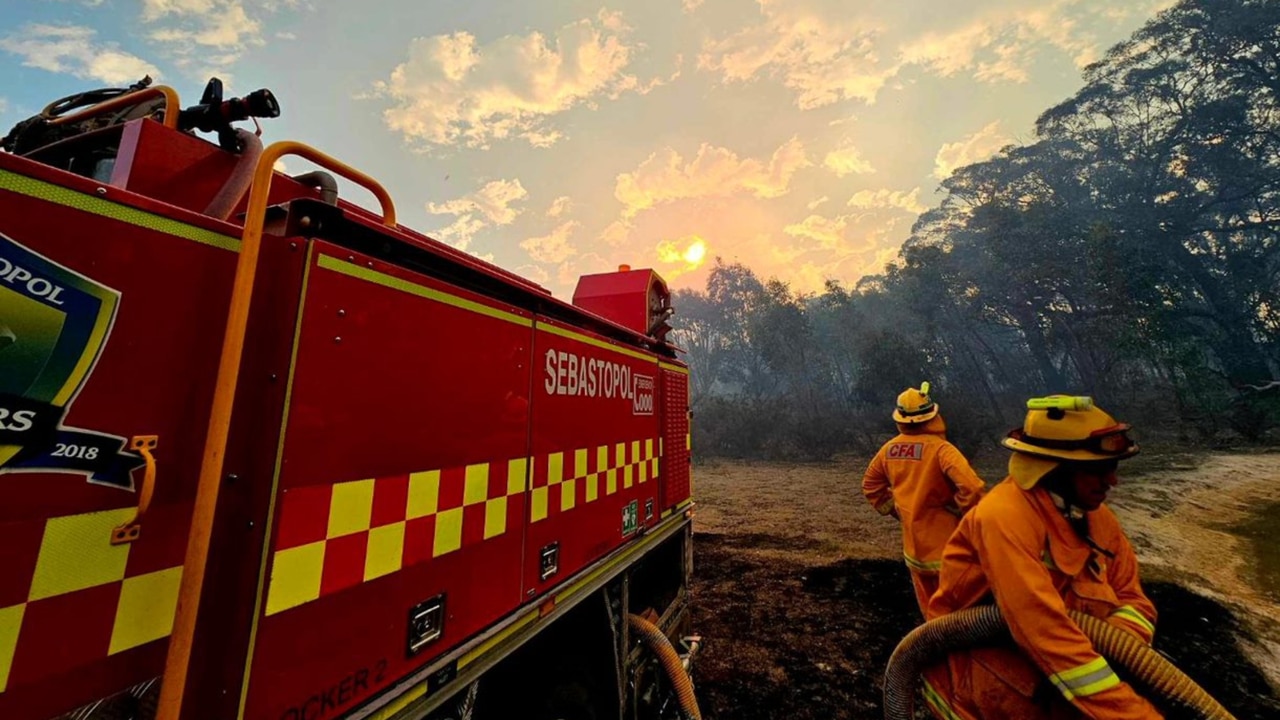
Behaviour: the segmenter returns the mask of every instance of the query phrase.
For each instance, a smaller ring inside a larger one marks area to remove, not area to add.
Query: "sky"
[[[580,275],[614,270],[620,264],[654,269],[674,288],[702,288],[716,256],[788,282],[798,292],[819,292],[828,278],[849,285],[893,259],[919,213],[940,202],[939,182],[957,167],[987,158],[1007,143],[1031,141],[1035,116],[1081,87],[1081,70],[1172,0],[897,0],[622,0],[606,3],[570,0],[0,0],[0,133],[64,95],[101,87],[123,87],[148,74],[194,105],[209,77],[221,77],[230,95],[269,87],[281,102],[282,117],[263,121],[263,139],[303,141],[379,179],[395,199],[401,223],[533,280],[568,300]],[[343,197],[367,207],[378,207],[363,189],[341,184]],[[310,170],[303,159],[286,158],[286,172]]]

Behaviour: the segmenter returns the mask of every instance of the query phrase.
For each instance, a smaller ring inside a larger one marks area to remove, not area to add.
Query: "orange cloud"
[[[789,235],[808,238],[817,241],[822,248],[833,249],[839,246],[843,240],[847,224],[846,218],[840,217],[832,219],[823,217],[815,214],[805,218],[802,222],[785,226],[784,232]]]
[[[824,159],[824,165],[839,177],[844,177],[850,174],[867,174],[874,173],[874,167],[861,156],[857,148],[851,145],[846,146],[829,152]]]
[[[550,218],[557,218],[570,210],[572,206],[572,202],[569,196],[560,196],[555,199],[547,211],[546,216]]]
[[[683,199],[705,197],[725,197],[744,192],[760,199],[778,197],[788,192],[791,178],[798,169],[811,165],[799,138],[793,138],[775,151],[767,164],[754,158],[740,159],[733,151],[703,143],[694,159],[686,164],[682,156],[671,147],[653,154],[633,172],[618,175],[614,195],[624,206],[623,216],[630,219],[642,210]]]
[[[576,221],[571,220],[560,225],[547,235],[528,239],[520,243],[520,247],[526,250],[535,261],[550,263],[561,263],[577,253],[576,249],[569,244],[569,237],[580,224]]]
[[[839,18],[826,18],[810,9],[791,4],[784,7],[775,3],[760,2],[763,21],[727,37],[706,42],[699,57],[699,67],[720,72],[727,82],[743,82],[762,74],[781,75],[785,86],[797,92],[796,105],[807,110],[846,100],[861,100],[869,104],[874,103],[879,92],[898,71],[897,65],[881,66],[872,44],[881,29],[876,25],[849,20],[842,6]]]
[[[918,187],[910,191],[898,191],[886,189],[870,190],[863,190],[854,194],[847,203],[847,206],[862,209],[897,209],[916,214],[924,213],[928,208],[919,201],[920,188]]]

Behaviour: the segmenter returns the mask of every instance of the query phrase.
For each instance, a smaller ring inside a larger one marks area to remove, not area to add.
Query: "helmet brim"
[[[1061,461],[1072,461],[1089,462],[1126,459],[1135,456],[1139,451],[1139,447],[1135,444],[1131,446],[1122,453],[1116,454],[1097,453],[1087,449],[1065,449],[1040,447],[1014,438],[1007,437],[1001,440],[1001,444],[1005,447],[1016,452],[1043,458]]]
[[[936,403],[933,408],[928,412],[923,414],[909,416],[902,414],[900,410],[896,409],[893,412],[892,417],[895,422],[903,424],[918,424],[927,422],[937,416],[940,408]]]

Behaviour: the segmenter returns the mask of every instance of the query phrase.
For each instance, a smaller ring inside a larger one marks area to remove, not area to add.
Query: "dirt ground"
[[[709,720],[881,718],[880,687],[884,665],[897,642],[920,621],[900,551],[900,534],[896,523],[873,512],[858,492],[865,458],[808,466],[703,462],[695,466],[694,621],[706,641],[694,674],[702,715]],[[1128,465],[1111,503],[1133,539],[1142,563],[1144,585],[1160,611],[1156,647],[1242,720],[1280,717],[1280,590],[1275,559],[1280,537],[1280,454],[1225,454],[1196,457],[1167,453]],[[1001,477],[997,464],[976,464],[990,484]]]

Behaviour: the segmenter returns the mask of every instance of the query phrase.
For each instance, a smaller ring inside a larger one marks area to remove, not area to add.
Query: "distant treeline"
[[[736,457],[815,458],[873,447],[892,427],[887,417],[898,391],[928,379],[961,446],[989,443],[1020,422],[1026,397],[1056,392],[1093,395],[1104,408],[1135,424],[1137,436],[1198,443],[1265,441],[1280,418],[1280,388],[1267,385],[1280,375],[1280,3],[1273,0],[1186,0],[1160,14],[1084,72],[1085,88],[1038,118],[1034,144],[1008,146],[988,161],[961,168],[942,184],[946,199],[919,218],[896,260],[880,275],[864,278],[851,288],[830,282],[820,295],[796,294],[785,282],[758,278],[749,268],[717,262],[704,292],[682,291],[674,298],[677,342],[690,352],[695,453]]]

